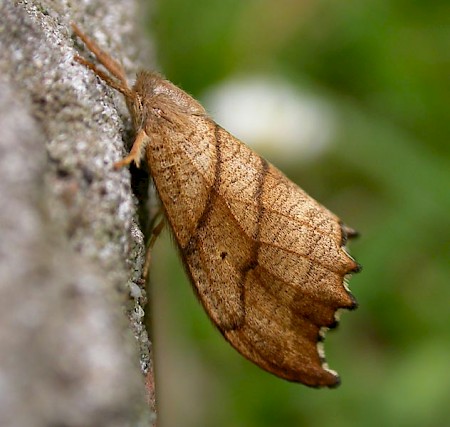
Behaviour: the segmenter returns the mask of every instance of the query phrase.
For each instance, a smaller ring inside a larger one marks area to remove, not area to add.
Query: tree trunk
[[[7,1],[0,4],[0,423],[1,427],[32,426],[148,426],[155,420],[151,348],[143,322],[146,293],[141,277],[145,253],[144,237],[138,222],[137,201],[131,188],[129,170],[113,171],[112,164],[124,155],[123,135],[131,137],[130,122],[122,99],[91,73],[73,60],[73,56],[84,48],[73,38],[69,23],[73,21],[123,63],[132,78],[134,70],[129,69],[138,55],[144,56],[139,44],[136,0],[116,1],[93,0],[89,2]]]

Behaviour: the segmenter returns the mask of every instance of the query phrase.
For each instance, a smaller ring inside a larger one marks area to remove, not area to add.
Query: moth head
[[[141,94],[133,88],[128,96],[126,94],[125,97],[126,103],[131,116],[133,121],[133,125],[135,129],[139,129],[143,124],[145,120],[144,113],[144,101]]]
[[[143,110],[150,111],[155,108],[163,110],[168,109],[176,109],[183,113],[191,115],[206,115],[206,111],[198,101],[156,72],[142,71],[138,73],[136,81],[133,87],[133,91],[137,99],[134,102],[132,114],[139,113],[138,108],[141,108],[141,115]]]

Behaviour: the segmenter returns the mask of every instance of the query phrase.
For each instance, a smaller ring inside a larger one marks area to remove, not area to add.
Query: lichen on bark
[[[142,373],[151,372],[151,347],[142,321],[146,297],[141,278],[145,252],[144,240],[137,217],[137,200],[131,188],[129,170],[113,171],[112,164],[124,155],[124,138],[130,125],[125,107],[120,98],[72,59],[79,47],[72,37],[69,22],[75,21],[95,35],[105,47],[116,52],[130,72],[136,71],[131,65],[139,50],[131,40],[139,40],[136,29],[136,1],[130,0],[114,3],[97,0],[89,2],[5,1],[0,6],[0,225],[0,377],[7,386],[0,399],[0,425],[5,426],[34,425],[100,426],[149,425],[150,414],[145,407],[145,391]]]

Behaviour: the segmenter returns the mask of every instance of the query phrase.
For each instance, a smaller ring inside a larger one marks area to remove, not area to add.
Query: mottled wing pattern
[[[208,118],[203,116],[193,116],[188,119],[194,122],[186,128],[197,130],[188,134],[167,127],[167,134],[160,124],[147,149],[148,160],[157,189],[192,282],[207,312],[229,342],[243,355],[263,368],[283,378],[313,386],[332,386],[340,382],[337,374],[327,368],[323,355],[318,348],[325,329],[335,325],[335,313],[339,308],[355,308],[355,301],[344,285],[344,276],[359,267],[342,247],[343,232],[338,218],[310,197],[275,168]]]

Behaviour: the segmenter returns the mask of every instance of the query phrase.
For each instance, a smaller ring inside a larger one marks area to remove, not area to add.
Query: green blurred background
[[[156,39],[161,70],[170,79],[200,99],[205,92],[234,75],[275,75],[328,101],[339,121],[330,148],[314,161],[279,166],[291,179],[361,232],[361,237],[349,247],[365,270],[351,279],[351,289],[361,305],[357,311],[343,314],[340,327],[326,337],[327,362],[341,374],[342,385],[336,390],[317,390],[285,382],[251,365],[229,346],[211,324],[193,295],[169,237],[157,242],[154,252],[153,284],[154,335],[161,426],[226,427],[313,426],[450,426],[450,262],[449,200],[450,9],[448,0],[437,1],[225,0],[159,0],[148,21],[149,30]]]

